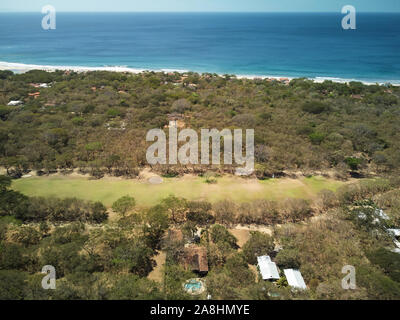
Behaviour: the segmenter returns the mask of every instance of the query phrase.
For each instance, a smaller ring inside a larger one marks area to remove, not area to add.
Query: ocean
[[[341,26],[342,14],[328,13],[58,13],[56,17],[56,30],[43,30],[41,26],[43,15],[39,13],[0,13],[0,69],[24,70],[24,65],[36,65],[37,69],[46,66],[57,66],[61,68],[66,66],[103,68],[107,70],[168,70],[206,72],[247,76],[304,77],[316,79],[349,80],[358,80],[366,82],[388,82],[400,84],[400,14],[357,13],[357,30],[343,30]]]

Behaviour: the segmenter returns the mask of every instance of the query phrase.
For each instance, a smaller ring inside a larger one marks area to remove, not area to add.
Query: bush
[[[228,225],[229,225],[235,222],[236,212],[236,204],[232,201],[226,200],[215,203],[213,206],[213,209],[215,213],[216,221],[223,224]]]
[[[359,166],[362,162],[362,160],[358,158],[350,157],[349,157],[345,159],[345,163],[349,166],[352,171],[354,171],[358,170]]]
[[[320,132],[315,132],[309,135],[309,136],[311,143],[315,145],[319,145],[323,142],[325,138],[325,134],[319,133]]]
[[[25,282],[27,278],[27,274],[19,271],[13,270],[0,270],[0,300],[23,300],[25,297]]]
[[[115,118],[123,115],[123,114],[120,110],[113,108],[112,108],[107,111],[107,116],[110,118]]]
[[[114,211],[122,215],[123,216],[125,216],[127,212],[131,211],[136,205],[136,202],[134,198],[127,195],[119,199],[113,203],[112,208]]]
[[[297,249],[284,249],[280,251],[279,252],[275,259],[276,263],[278,264],[280,268],[284,269],[288,268],[295,269],[299,269],[300,267],[300,258],[299,253]]]
[[[39,222],[43,221],[60,222],[70,222],[79,221],[93,223],[103,223],[108,217],[107,210],[103,204],[99,202],[94,202],[86,201],[74,198],[61,199],[53,198],[44,198],[37,197],[29,199],[29,206],[24,215],[21,219],[28,222]]]
[[[237,239],[224,227],[220,225],[213,225],[210,229],[209,233],[211,239],[213,243],[218,244],[226,244],[230,247],[236,249],[238,248],[237,243]]]
[[[400,254],[389,251],[383,248],[378,248],[380,249],[372,251],[367,254],[368,259],[374,264],[377,265],[384,270],[385,274],[389,276],[393,280],[400,283]]]
[[[72,119],[72,121],[73,125],[78,126],[82,126],[85,122],[85,120],[81,117],[76,117]]]
[[[329,107],[325,104],[321,102],[317,101],[310,101],[312,102],[307,102],[303,104],[302,109],[303,111],[314,114],[319,114],[329,110]]]
[[[269,255],[273,252],[274,248],[274,243],[273,239],[270,235],[259,232],[251,232],[251,236],[249,240],[244,244],[243,249],[243,253],[247,263],[252,264],[257,264],[257,256]]]

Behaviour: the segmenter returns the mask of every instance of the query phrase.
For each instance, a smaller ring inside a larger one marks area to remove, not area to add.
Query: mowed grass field
[[[228,199],[238,202],[246,202],[261,199],[278,200],[288,198],[296,198],[311,199],[315,197],[319,191],[326,189],[334,191],[345,183],[321,177],[316,177],[297,179],[289,179],[285,178],[260,181],[255,179],[244,179],[239,177],[227,176],[219,178],[217,184],[207,184],[202,177],[188,176],[180,178],[167,178],[162,184],[154,185],[142,180],[128,180],[112,178],[105,178],[98,180],[90,180],[86,177],[58,176],[33,177],[15,180],[12,185],[13,189],[19,191],[28,196],[52,196],[61,198],[74,197],[87,200],[100,201],[110,207],[114,201],[125,195],[130,195],[134,197],[139,205],[146,206],[155,205],[171,194],[191,200],[206,200],[212,202]]]

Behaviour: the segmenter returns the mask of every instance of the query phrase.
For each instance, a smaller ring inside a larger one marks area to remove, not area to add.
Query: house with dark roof
[[[185,269],[190,270],[199,274],[204,275],[208,273],[208,263],[207,250],[205,247],[193,245],[191,245],[184,248],[183,262]]]

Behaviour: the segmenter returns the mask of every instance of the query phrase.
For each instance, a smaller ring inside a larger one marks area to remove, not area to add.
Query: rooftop
[[[299,270],[289,269],[284,269],[284,273],[285,275],[289,285],[294,288],[303,289],[307,289],[307,287],[301,274]]]
[[[208,265],[207,250],[205,247],[197,246],[190,246],[185,248],[184,249],[184,262],[185,268],[189,269],[189,268],[193,271],[204,273],[208,272]]]
[[[275,263],[270,260],[272,259],[268,256],[259,256],[261,257],[257,257],[258,265],[260,272],[262,276],[263,280],[277,280],[280,278],[279,273],[277,267]]]
[[[19,100],[15,100],[17,101],[10,101],[8,104],[8,106],[17,106],[22,104],[23,102]]]
[[[396,237],[400,237],[400,229],[387,229],[388,231]]]

